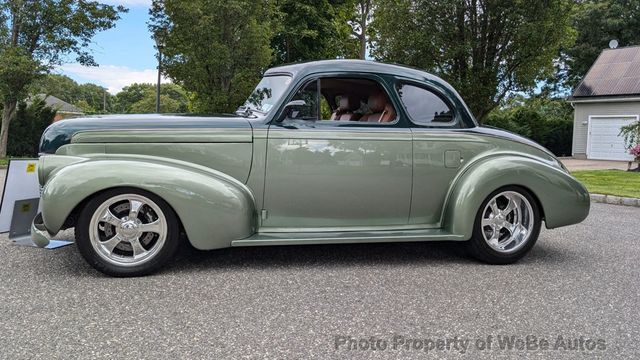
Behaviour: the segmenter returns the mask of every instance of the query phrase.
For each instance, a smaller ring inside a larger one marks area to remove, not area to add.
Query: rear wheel
[[[139,276],[153,272],[166,263],[176,252],[179,241],[179,225],[175,214],[165,201],[153,194],[142,190],[130,188],[106,190],[89,201],[81,212],[76,229],[76,243],[80,253],[94,268],[106,274],[114,276]]]
[[[468,244],[471,253],[480,260],[492,264],[506,264],[515,262],[524,256],[534,245],[539,235],[541,224],[541,216],[536,202],[528,191],[520,187],[510,186],[498,190],[491,194],[482,204],[476,216],[473,235]]]

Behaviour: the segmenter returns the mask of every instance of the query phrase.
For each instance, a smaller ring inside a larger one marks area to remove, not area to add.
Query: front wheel
[[[479,260],[492,264],[507,264],[515,262],[524,256],[534,245],[539,235],[541,224],[540,211],[536,202],[528,191],[519,187],[509,186],[498,190],[491,194],[482,204],[476,216],[472,238],[468,243],[471,253]]]
[[[166,202],[154,194],[134,188],[122,188],[104,191],[89,201],[81,212],[76,229],[76,244],[80,253],[90,265],[103,273],[114,276],[139,276],[153,272],[166,263],[177,251],[179,240],[179,223],[174,212]]]

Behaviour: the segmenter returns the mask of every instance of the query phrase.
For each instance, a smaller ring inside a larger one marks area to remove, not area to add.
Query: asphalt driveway
[[[523,261],[511,266],[484,266],[465,257],[457,244],[434,243],[238,248],[203,253],[185,247],[173,265],[159,274],[143,278],[116,279],[103,276],[84,263],[73,246],[51,250],[14,246],[4,236],[0,238],[0,359],[105,358],[186,358],[193,359],[254,358],[409,358],[476,357],[609,358],[639,358],[640,327],[640,208],[594,204],[589,218],[581,225],[542,232],[539,243]],[[528,335],[537,337],[529,347],[516,341]],[[505,341],[515,335],[513,350],[500,350]],[[492,350],[479,350],[489,335],[492,339]],[[542,338],[551,343],[551,349],[543,350]]]
[[[577,159],[566,157],[559,159],[570,171],[595,170],[608,170],[612,169],[623,170],[627,170],[629,165],[628,161],[620,161],[598,160]]]

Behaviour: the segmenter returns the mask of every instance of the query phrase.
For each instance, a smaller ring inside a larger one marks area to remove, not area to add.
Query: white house
[[[574,107],[574,126],[572,152],[574,157],[592,159],[629,161],[633,159],[626,151],[623,138],[619,135],[621,127],[640,120],[640,46],[604,50],[592,66],[583,80],[575,90],[569,100]]]

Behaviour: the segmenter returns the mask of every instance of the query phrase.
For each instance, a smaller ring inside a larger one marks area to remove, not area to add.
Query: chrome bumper
[[[41,213],[38,213],[34,219],[31,226],[31,236],[33,243],[42,248],[46,247],[49,244],[51,236],[45,227],[43,221]]]

